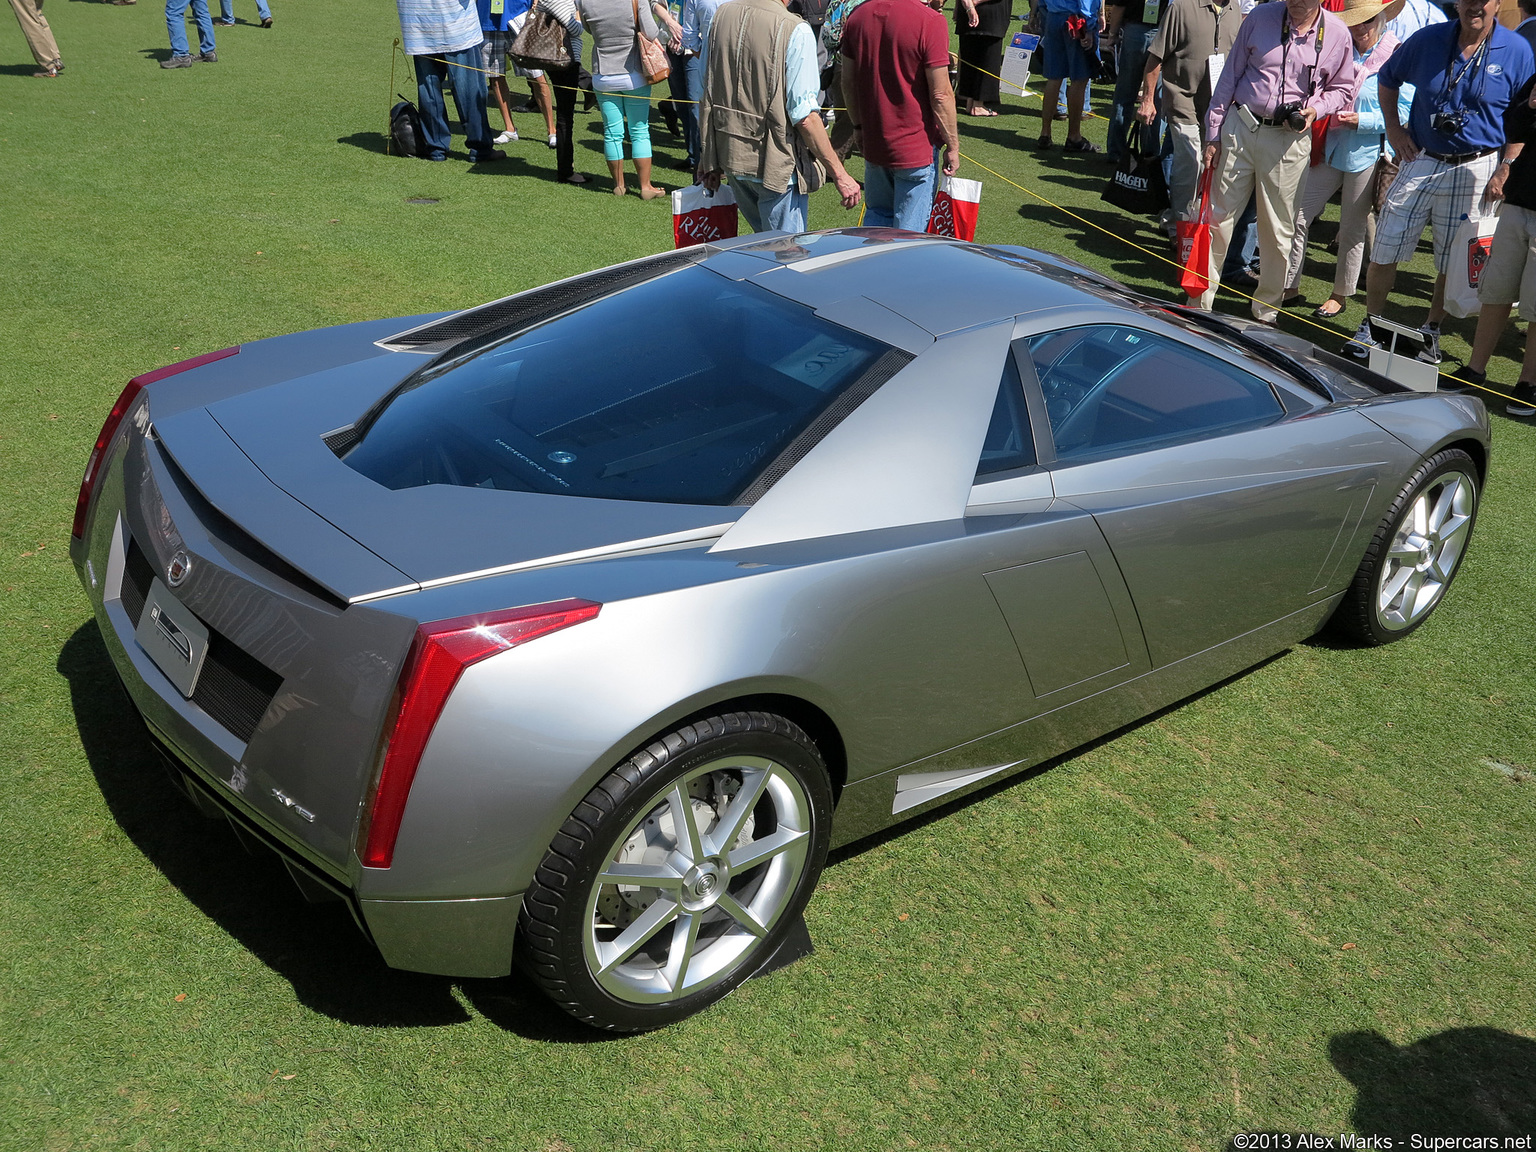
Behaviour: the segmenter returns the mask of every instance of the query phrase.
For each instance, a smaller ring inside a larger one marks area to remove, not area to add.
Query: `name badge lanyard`
[[[1306,91],[1301,97],[1308,100],[1315,92],[1317,68],[1320,64],[1320,56],[1324,41],[1324,14],[1319,10],[1314,52],[1314,63],[1304,69],[1306,77]],[[1288,58],[1291,39],[1291,27],[1288,12],[1282,15],[1281,41],[1282,55],[1279,96],[1276,105],[1285,104],[1286,83],[1288,75]]]

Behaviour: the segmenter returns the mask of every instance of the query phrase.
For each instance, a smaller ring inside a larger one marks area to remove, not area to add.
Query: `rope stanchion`
[[[394,99],[396,94],[395,79],[395,72],[397,57],[401,47],[401,39],[397,36],[393,41],[391,56],[390,81],[387,96],[387,102]],[[393,132],[391,124],[391,130],[385,133],[386,145],[385,154],[390,156],[393,143]]]

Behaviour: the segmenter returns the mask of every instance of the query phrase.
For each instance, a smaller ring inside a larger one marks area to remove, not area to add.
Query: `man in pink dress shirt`
[[[1251,312],[1260,322],[1273,323],[1279,310],[1294,232],[1298,192],[1311,152],[1311,123],[1353,103],[1355,74],[1348,28],[1316,0],[1273,0],[1256,6],[1242,24],[1213,90],[1206,125],[1205,167],[1216,166],[1212,186],[1210,287],[1197,304],[1209,311],[1236,217],[1243,212],[1251,195],[1257,198],[1260,275]]]

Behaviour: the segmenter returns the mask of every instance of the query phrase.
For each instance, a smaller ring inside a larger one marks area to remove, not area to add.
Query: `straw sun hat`
[[[1388,3],[1383,3],[1379,0],[1345,0],[1345,7],[1334,14],[1347,26],[1354,26],[1370,20],[1379,15],[1383,15],[1388,22],[1396,17],[1404,5],[1404,0],[1392,0]]]

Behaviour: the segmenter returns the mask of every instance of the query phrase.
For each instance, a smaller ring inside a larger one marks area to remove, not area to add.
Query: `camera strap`
[[[1309,99],[1316,91],[1316,72],[1319,65],[1325,30],[1324,13],[1320,8],[1318,13],[1314,49],[1314,63],[1305,68],[1306,82],[1306,91],[1299,94],[1303,100]],[[1282,53],[1279,98],[1276,106],[1285,104],[1286,84],[1288,73],[1288,58],[1292,32],[1288,10],[1283,13],[1280,36]]]
[[[1472,57],[1465,61],[1459,73],[1454,72],[1459,55],[1459,35],[1452,34],[1450,55],[1446,70],[1446,87],[1445,98],[1447,106],[1460,110],[1466,102],[1459,95],[1461,85],[1470,73],[1475,71],[1481,76],[1485,74],[1481,66],[1486,57],[1492,38],[1491,30],[1474,53]]]

